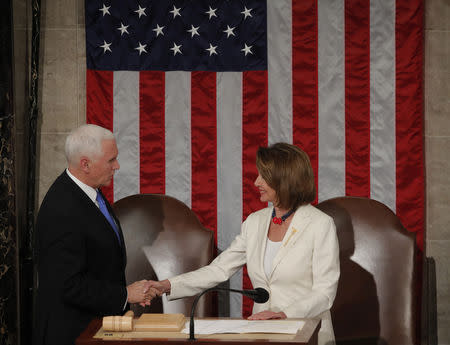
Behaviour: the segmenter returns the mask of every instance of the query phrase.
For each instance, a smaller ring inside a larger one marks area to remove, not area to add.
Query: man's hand
[[[287,317],[285,313],[283,312],[275,312],[267,310],[260,312],[252,315],[248,317],[248,320],[259,320],[278,319],[286,319]]]
[[[167,278],[166,280],[160,281],[153,281],[151,280],[148,282],[150,287],[154,288],[159,291],[159,295],[161,295],[165,293],[170,294],[171,286],[170,282]]]
[[[138,303],[142,306],[150,305],[153,298],[161,295],[157,289],[150,287],[149,281],[145,280],[141,280],[133,283],[127,286],[128,298],[128,303]]]

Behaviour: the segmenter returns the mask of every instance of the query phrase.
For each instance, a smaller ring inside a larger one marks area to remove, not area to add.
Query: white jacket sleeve
[[[166,297],[170,300],[181,298],[198,294],[204,290],[215,286],[227,280],[239,269],[246,263],[246,240],[247,235],[246,222],[243,222],[241,229],[241,233],[234,239],[229,248],[224,251],[210,264],[199,269],[170,278],[169,279],[171,286],[171,293]]]

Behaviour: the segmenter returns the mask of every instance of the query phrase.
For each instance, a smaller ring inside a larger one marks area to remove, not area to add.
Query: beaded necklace
[[[274,224],[276,224],[281,225],[294,211],[294,209],[292,209],[282,216],[280,217],[276,217],[275,208],[273,208],[272,216],[272,220]]]

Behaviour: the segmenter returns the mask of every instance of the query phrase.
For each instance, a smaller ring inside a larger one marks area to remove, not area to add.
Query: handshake
[[[153,298],[161,296],[165,293],[170,293],[171,286],[170,281],[166,279],[167,280],[159,281],[145,280],[137,281],[127,286],[128,299],[128,303],[138,303],[144,307],[150,305]]]

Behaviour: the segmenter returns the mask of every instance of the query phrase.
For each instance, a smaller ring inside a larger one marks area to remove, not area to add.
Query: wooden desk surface
[[[202,345],[232,345],[248,343],[255,345],[266,343],[273,345],[298,344],[309,345],[317,345],[317,337],[321,323],[320,319],[298,319],[305,321],[304,327],[295,334],[228,334],[196,335],[196,342]],[[158,344],[179,345],[186,345],[189,340],[189,335],[176,332],[156,332],[146,333],[145,337],[137,338],[120,338],[114,337],[112,331],[110,336],[102,338],[95,337],[101,327],[101,319],[94,319],[76,341],[76,345],[130,345],[134,344],[143,345],[154,345]]]

